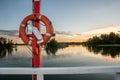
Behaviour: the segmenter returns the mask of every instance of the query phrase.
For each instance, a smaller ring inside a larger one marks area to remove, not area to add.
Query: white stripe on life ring
[[[46,36],[51,36],[51,34],[50,33],[46,33]]]
[[[37,44],[39,44],[45,41],[43,39],[39,39],[37,42]]]
[[[39,15],[39,19],[41,19],[42,15]]]
[[[21,27],[25,27],[25,24],[21,24]]]
[[[32,44],[32,40],[29,40],[28,45],[31,45]]]

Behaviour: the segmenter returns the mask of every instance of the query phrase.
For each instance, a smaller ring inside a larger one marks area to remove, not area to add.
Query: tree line
[[[112,32],[108,34],[102,34],[99,36],[95,36],[89,39],[84,43],[88,45],[93,45],[106,44],[120,44],[120,35],[116,33]]]
[[[0,47],[3,48],[8,48],[12,46],[14,44],[12,40],[2,37],[0,37]]]

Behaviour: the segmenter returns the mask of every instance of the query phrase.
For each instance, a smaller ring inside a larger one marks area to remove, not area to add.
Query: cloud
[[[55,31],[56,34],[67,35],[73,35],[71,31],[66,31],[68,32],[62,31]]]
[[[64,32],[66,31],[55,31],[56,37],[55,35],[55,39],[59,42],[83,42],[94,36],[104,34],[109,34],[111,32],[119,33],[120,31],[120,26],[118,25],[107,25],[109,26],[105,26],[97,29],[95,29],[85,32],[76,34],[72,34],[70,31]],[[23,42],[20,40],[22,39],[18,38],[18,31],[14,30],[0,30],[0,34],[2,34],[0,36],[2,36],[12,39],[17,42],[17,41],[21,43]]]

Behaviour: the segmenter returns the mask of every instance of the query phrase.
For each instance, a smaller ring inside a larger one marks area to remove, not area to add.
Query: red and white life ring
[[[44,34],[42,34],[43,42],[39,44],[43,45],[47,43],[51,37],[53,35],[54,35],[53,31],[53,27],[51,22],[46,16],[39,14],[32,14],[23,19],[23,21],[21,23],[19,31],[19,35],[25,44],[27,44],[31,45],[32,44],[32,40],[34,39],[32,39],[28,36],[26,32],[26,28],[28,24],[28,21],[40,21],[44,23],[46,28],[46,33]]]

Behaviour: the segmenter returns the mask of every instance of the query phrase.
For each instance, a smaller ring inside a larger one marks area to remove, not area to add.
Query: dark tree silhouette
[[[45,46],[46,53],[49,55],[52,55],[50,54],[55,55],[56,51],[57,53],[58,47],[58,43],[55,39],[51,39]]]
[[[5,57],[8,52],[8,55],[12,55],[13,48],[13,44],[14,44],[12,40],[4,38],[5,37],[0,37],[0,58],[1,58]]]
[[[88,39],[88,41],[84,42],[88,45],[92,45],[105,44],[120,44],[120,35],[118,34],[116,34],[112,32],[109,34],[102,34],[99,36],[95,36],[92,38]]]

